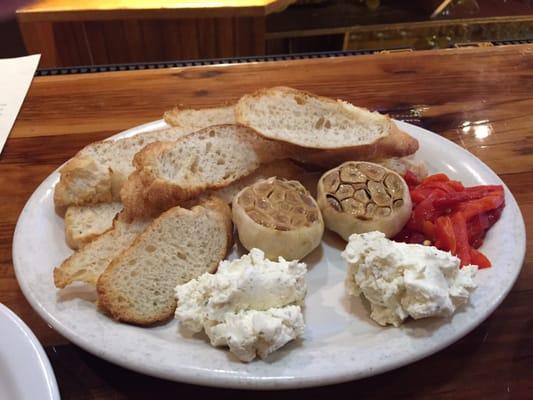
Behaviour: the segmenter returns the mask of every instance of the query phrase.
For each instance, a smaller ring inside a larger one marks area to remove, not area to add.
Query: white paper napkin
[[[40,54],[25,57],[6,59],[0,59],[0,154],[7,139],[24,100],[38,65],[40,58]]]

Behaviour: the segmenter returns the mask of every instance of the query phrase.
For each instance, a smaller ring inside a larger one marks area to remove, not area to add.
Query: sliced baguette
[[[149,224],[152,220],[138,220],[131,223],[127,223],[120,218],[116,218],[112,229],[103,234],[66,259],[60,266],[54,269],[53,273],[55,286],[58,288],[63,288],[76,281],[89,283],[95,285],[100,275],[105,269],[114,257],[118,255],[132,244],[134,240]]]
[[[167,210],[180,204],[173,198],[166,199],[153,197],[151,202],[144,194],[144,187],[138,172],[134,172],[128,178],[121,191],[121,198],[124,205],[124,217],[130,220],[138,218],[155,217]],[[226,187],[207,191],[205,195],[214,195],[221,198],[229,204],[232,202],[234,196],[243,188],[259,180],[274,176],[291,180],[295,180],[304,181],[307,175],[305,170],[294,162],[288,159],[286,160],[279,160],[266,164],[261,165],[256,171],[249,175],[239,179]]]
[[[151,132],[143,133],[132,137],[115,140],[106,140],[90,144],[81,150],[60,169],[60,180],[54,190],[54,203],[59,213],[64,212],[67,206],[90,204],[119,200],[120,189],[125,180],[134,170],[132,163],[134,155],[146,145],[157,141],[177,139],[186,135],[192,131],[177,127],[172,127]]]
[[[164,113],[164,119],[166,123],[172,126],[180,127],[191,131],[195,131],[210,126],[224,124],[235,124],[235,109],[234,104],[230,105],[210,108],[199,108],[195,109],[182,106],[178,106]]]
[[[113,201],[111,172],[108,166],[102,164],[90,156],[82,155],[78,155],[65,164],[60,170],[60,180],[56,185],[54,191],[54,201],[56,210],[61,215],[65,213],[67,207],[71,205],[79,205]]]
[[[84,206],[71,206],[67,209],[64,220],[65,228],[65,234],[67,243],[72,249],[77,250],[112,228],[115,216],[119,213],[123,205],[119,202],[110,202]]]
[[[339,150],[343,152],[359,151],[359,160],[366,153],[373,158],[379,157],[402,156],[414,153],[418,147],[418,141],[398,129],[394,122],[387,116],[354,106],[348,102],[322,97],[306,92],[286,87],[274,87],[267,89],[263,89],[251,94],[243,96],[237,103],[235,113],[237,122],[250,127],[266,138],[285,142],[303,147],[332,151],[328,153],[312,153],[311,157],[317,156],[331,158],[338,154],[331,150]],[[309,153],[303,153],[305,162]]]
[[[174,291],[175,286],[186,282],[206,272],[214,272],[220,261],[224,258],[232,244],[232,226],[229,206],[220,199],[213,198],[189,210],[179,207],[172,208],[161,215],[137,238],[132,246],[112,261],[98,280],[97,289],[99,305],[106,310],[117,320],[142,325],[147,325],[168,319],[172,316],[176,306]]]
[[[407,134],[398,130],[394,124],[388,137],[380,139],[373,143],[345,149],[327,150],[311,153],[300,153],[295,158],[301,162],[315,166],[324,169],[330,169],[348,161],[369,161],[378,162],[383,159],[398,158],[414,154],[418,148],[418,142]]]
[[[152,202],[162,201],[166,204],[177,204],[197,196],[206,191],[225,187],[239,179],[252,173],[263,163],[267,163],[279,159],[288,158],[294,151],[293,147],[282,143],[264,139],[251,129],[238,125],[218,125],[203,129],[172,142],[158,142],[148,145],[134,157],[134,162],[144,189],[143,197]]]

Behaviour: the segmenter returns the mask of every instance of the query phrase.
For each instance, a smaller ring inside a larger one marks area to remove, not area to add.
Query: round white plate
[[[328,233],[320,247],[305,259],[309,268],[307,279],[309,289],[305,308],[306,328],[304,339],[287,345],[263,361],[240,363],[225,350],[212,348],[204,337],[184,337],[179,332],[176,320],[154,328],[143,328],[117,323],[96,310],[94,289],[79,285],[59,291],[53,285],[52,272],[71,252],[65,244],[62,219],[55,214],[53,204],[53,188],[59,177],[56,169],[36,190],[21,213],[14,236],[13,256],[17,279],[27,299],[43,318],[70,341],[98,356],[127,368],[166,379],[206,385],[238,388],[275,389],[323,385],[356,379],[376,374],[411,363],[444,348],[465,335],[483,321],[501,302],[511,288],[520,271],[525,253],[525,228],[519,209],[511,193],[506,187],[506,206],[501,218],[488,234],[482,250],[492,261],[493,267],[479,272],[476,278],[478,287],[471,296],[470,304],[451,318],[412,321],[399,328],[381,328],[370,320],[359,299],[347,297],[344,290],[345,264],[340,255],[344,243]],[[503,184],[497,175],[478,159],[457,145],[435,134],[415,126],[400,122],[399,126],[420,140],[420,149],[416,157],[426,161],[431,172],[443,172],[469,185],[484,184]],[[157,121],[124,132],[114,137],[123,137],[163,127],[165,122]]]
[[[30,400],[36,399],[49,400],[59,400],[60,396],[53,370],[43,348],[33,333],[21,319],[4,305],[0,303],[0,325],[1,329],[0,350],[0,399],[7,399]]]

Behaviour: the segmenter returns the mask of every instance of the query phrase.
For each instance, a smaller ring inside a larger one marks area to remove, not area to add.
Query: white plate
[[[53,370],[45,353],[37,338],[19,317],[2,304],[0,304],[0,329],[1,333],[0,342],[0,399],[31,400],[35,399],[50,400],[59,400],[60,396]]]
[[[185,338],[178,333],[176,320],[154,328],[142,328],[117,323],[95,310],[94,291],[84,286],[75,286],[59,291],[53,286],[52,269],[71,253],[65,243],[62,220],[54,212],[52,193],[59,176],[56,170],[34,192],[21,214],[15,231],[13,255],[17,278],[26,297],[41,316],[65,337],[93,354],[130,369],[166,379],[206,385],[239,388],[274,389],[323,385],[361,378],[402,366],[427,356],[453,343],[477,326],[499,305],[511,288],[520,271],[525,252],[525,228],[519,209],[511,193],[506,189],[506,206],[500,220],[489,232],[482,250],[491,260],[494,266],[479,273],[476,279],[479,286],[472,295],[470,305],[449,319],[430,319],[407,323],[401,328],[382,328],[372,322],[358,299],[349,299],[344,291],[345,264],[340,255],[343,242],[327,234],[321,247],[306,258],[309,268],[305,316],[307,324],[304,340],[289,344],[265,360],[246,364],[238,362],[226,350],[212,348],[204,338]],[[479,160],[457,145],[435,134],[415,126],[399,122],[399,126],[420,140],[420,149],[416,156],[426,161],[431,172],[443,172],[469,185],[482,184],[503,184],[499,177]],[[114,137],[128,136],[162,127],[165,122],[157,121],[124,132]]]

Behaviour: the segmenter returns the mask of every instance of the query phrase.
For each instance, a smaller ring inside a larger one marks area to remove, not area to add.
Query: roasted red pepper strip
[[[418,178],[412,171],[408,170],[407,170],[404,176],[404,179],[407,184],[409,188],[414,187],[420,184],[420,182]]]
[[[500,217],[503,210],[503,205],[498,208],[490,211],[486,213],[480,214],[474,217],[467,221],[467,225],[469,240],[470,245],[475,248],[479,248],[482,244],[487,231],[488,231]]]
[[[435,245],[440,249],[452,252],[452,254],[456,254],[456,240],[453,225],[451,220],[449,216],[442,216],[436,219],[435,226]]]
[[[429,195],[437,190],[443,194],[445,194],[445,192],[440,190],[441,189],[425,188],[417,188],[417,189],[410,191],[411,198],[414,203],[417,204],[425,200]]]
[[[428,177],[417,184],[416,176],[412,173],[406,175],[413,205],[413,209],[410,219],[402,231],[395,239],[410,243],[422,243],[429,238],[439,249],[448,250],[460,258],[462,266],[472,263],[477,264],[482,268],[490,266],[490,261],[480,252],[475,249],[482,245],[487,231],[499,218],[505,205],[504,190],[502,185],[484,185],[465,188],[461,182],[450,180],[445,174],[437,174]]]
[[[468,241],[468,237],[466,221],[465,216],[460,212],[456,212],[452,214],[451,219],[456,240],[456,250],[455,255],[461,259],[461,266],[467,265],[471,264],[471,259],[470,252],[471,248]]]
[[[468,190],[471,188],[467,188],[466,190],[459,192],[447,193],[446,195],[442,196],[434,201],[434,206],[438,209],[442,209],[451,208],[457,206],[457,205],[466,201],[475,200],[485,197],[492,194],[497,194],[491,191],[480,188],[476,190]]]
[[[434,241],[435,239],[435,228],[434,223],[428,220],[427,220],[423,222],[422,228],[423,232],[429,240]]]
[[[411,229],[416,230],[420,232],[424,232],[424,221],[433,221],[442,214],[442,211],[436,210],[433,205],[433,201],[440,196],[445,194],[439,190],[434,190],[422,201],[415,206],[410,219],[406,225]]]
[[[491,262],[490,261],[487,257],[477,250],[473,248],[470,249],[471,262],[472,264],[477,265],[480,269],[485,268],[487,268],[491,266]]]
[[[504,198],[503,193],[499,194],[492,194],[479,199],[464,202],[460,204],[456,207],[456,210],[462,212],[466,220],[468,220],[473,217],[480,214],[496,209],[504,204]]]
[[[464,190],[465,190],[465,188],[463,184],[461,182],[453,180],[451,180],[447,182],[447,185],[453,188],[456,192],[460,192]]]
[[[428,183],[423,183],[418,187],[421,189],[429,189],[427,188],[435,189],[439,189],[446,193],[456,192],[455,188],[451,185],[449,185],[449,182],[433,181]],[[418,190],[418,188],[414,190]]]
[[[437,173],[439,174],[434,174],[429,176],[422,180],[421,185],[424,185],[433,182],[444,182],[449,181],[449,180],[448,176],[443,173]]]
[[[503,186],[501,185],[481,185],[477,186],[474,186],[463,189],[468,192],[474,192],[481,191],[487,194],[494,192],[503,192]]]

